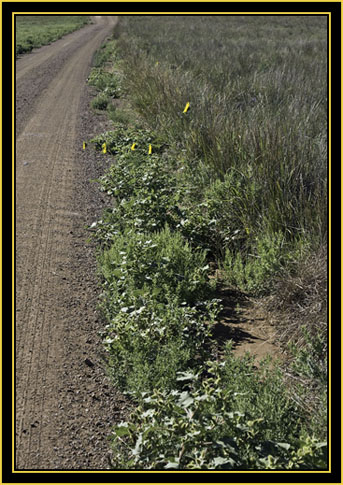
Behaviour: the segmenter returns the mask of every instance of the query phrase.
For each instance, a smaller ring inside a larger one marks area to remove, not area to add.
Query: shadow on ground
[[[222,286],[218,288],[216,294],[216,298],[220,299],[223,308],[218,317],[218,321],[213,330],[212,336],[218,347],[218,352],[221,353],[228,341],[232,341],[233,345],[233,352],[237,355],[243,355],[247,352],[254,355],[258,361],[269,355],[276,357],[281,357],[281,350],[274,343],[275,328],[270,323],[267,312],[248,295],[237,290]]]

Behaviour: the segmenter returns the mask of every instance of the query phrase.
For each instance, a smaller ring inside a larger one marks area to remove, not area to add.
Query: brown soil
[[[16,470],[109,469],[109,446],[108,437],[114,422],[123,419],[127,405],[124,397],[113,388],[105,373],[99,335],[100,325],[96,311],[98,292],[94,248],[87,241],[89,234],[86,227],[99,217],[103,203],[96,185],[89,181],[102,174],[108,161],[105,156],[82,151],[82,142],[104,128],[105,121],[91,114],[89,107],[90,97],[85,83],[94,52],[112,31],[117,19],[105,16],[94,18],[94,23],[16,61],[16,369],[16,453],[15,466]]]
[[[252,299],[240,292],[227,288],[222,288],[218,293],[217,297],[220,298],[223,309],[219,316],[219,322],[216,326],[214,336],[218,343],[220,349],[228,340],[232,340],[233,344],[233,353],[237,356],[242,356],[247,352],[255,357],[256,364],[269,355],[273,360],[282,360],[286,357],[282,352],[279,346],[275,344],[276,328],[272,319],[272,313],[267,312],[263,303],[263,299],[257,300]]]

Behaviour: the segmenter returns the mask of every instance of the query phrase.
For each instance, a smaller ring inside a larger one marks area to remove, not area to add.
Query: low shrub
[[[256,370],[253,366],[253,359],[246,357],[241,360],[232,356],[229,345],[223,362],[206,362],[207,377],[203,378],[193,370],[178,373],[178,382],[185,384],[182,390],[156,390],[143,396],[140,404],[130,417],[129,421],[121,423],[114,428],[113,439],[113,468],[120,469],[192,470],[197,469],[213,470],[306,469],[321,469],[326,467],[326,445],[301,431],[299,411],[296,406],[289,401],[279,373],[275,368],[270,368],[266,363]]]
[[[100,92],[91,102],[91,106],[93,109],[102,110],[106,110],[108,106],[110,100],[107,94]]]
[[[192,305],[208,296],[212,292],[209,277],[209,267],[206,263],[206,252],[200,250],[194,251],[179,233],[172,233],[167,225],[163,230],[159,232],[144,234],[127,229],[123,234],[117,234],[111,247],[103,252],[100,256],[101,271],[106,283],[106,288],[112,300],[117,300],[119,306],[130,306],[130,292],[138,290],[146,292],[154,297],[158,302],[165,303],[172,299]]]
[[[107,351],[109,364],[114,381],[122,390],[134,392],[137,400],[140,394],[155,389],[174,389],[177,385],[176,378],[177,372],[197,363],[209,355],[208,341],[219,309],[216,301],[203,302],[196,307],[191,307],[186,304],[180,305],[176,300],[171,300],[167,303],[159,303],[152,297],[145,293],[133,299],[131,307],[122,307],[117,313],[112,315],[110,323],[106,326],[104,343]]]
[[[205,263],[206,255],[204,251],[193,251],[178,232],[173,234],[167,226],[161,231],[147,234],[138,233],[130,230],[116,236],[111,247],[103,252],[99,257],[101,272],[103,277],[102,312],[107,322],[104,342],[109,354],[109,363],[114,380],[123,389],[141,392],[161,387],[170,388],[175,384],[176,371],[181,371],[194,359],[203,357],[208,350],[209,338],[219,309],[217,300],[208,300],[211,295],[211,285],[208,277],[209,267]]]
[[[110,72],[101,67],[99,68],[93,67],[88,78],[88,84],[95,87],[99,91],[104,94],[113,98],[119,97],[121,92],[120,81],[118,77],[114,72]]]

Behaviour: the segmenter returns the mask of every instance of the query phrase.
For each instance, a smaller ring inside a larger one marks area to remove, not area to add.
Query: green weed
[[[277,370],[271,368],[266,364],[259,369],[253,369],[253,359],[247,357],[242,360],[232,357],[229,345],[225,359],[220,363],[208,361],[206,365],[208,377],[204,378],[192,370],[178,374],[179,383],[184,383],[184,390],[158,390],[144,395],[141,403],[132,414],[129,421],[118,425],[114,429],[113,450],[113,468],[175,470],[209,469],[224,470],[293,469],[325,469],[326,443],[322,443],[301,431],[300,420],[298,408],[287,399],[284,386]]]
[[[245,291],[262,294],[271,290],[271,281],[290,270],[291,265],[297,262],[306,251],[306,247],[301,239],[297,244],[290,244],[281,232],[272,235],[268,234],[264,235],[260,235],[250,242],[250,253],[237,252],[227,249],[225,255],[222,265],[225,272],[225,277],[229,283],[240,288]]]
[[[107,94],[103,93],[99,93],[96,97],[92,99],[91,103],[91,107],[96,110],[106,110],[109,104],[110,100],[109,96]]]
[[[216,300],[207,301],[211,294],[211,285],[208,278],[209,267],[205,263],[206,253],[199,251],[194,253],[179,233],[172,233],[167,226],[163,231],[149,234],[142,234],[129,230],[117,235],[113,241],[111,248],[103,252],[99,257],[103,279],[102,312],[107,321],[105,345],[109,353],[110,368],[115,380],[122,388],[141,392],[158,387],[171,387],[175,382],[176,370],[181,371],[196,355],[201,356],[205,351],[214,321],[219,310]]]
[[[114,74],[116,73],[106,71],[103,67],[93,67],[88,78],[88,84],[95,87],[99,91],[101,95],[106,95],[115,98],[119,97],[121,92],[120,79]]]

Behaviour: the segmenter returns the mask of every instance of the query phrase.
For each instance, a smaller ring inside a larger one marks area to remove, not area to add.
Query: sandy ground
[[[84,153],[81,142],[104,128],[102,119],[91,114],[89,106],[90,96],[85,82],[89,71],[94,52],[111,33],[116,22],[116,17],[97,16],[92,24],[17,60],[16,65],[16,369],[16,454],[15,465],[17,470],[50,470],[107,469],[110,450],[108,436],[115,421],[122,420],[125,406],[125,398],[113,388],[105,373],[98,333],[100,325],[96,310],[98,293],[95,256],[86,226],[96,220],[101,212],[103,201],[96,185],[89,181],[102,174],[108,161],[104,155]]]

